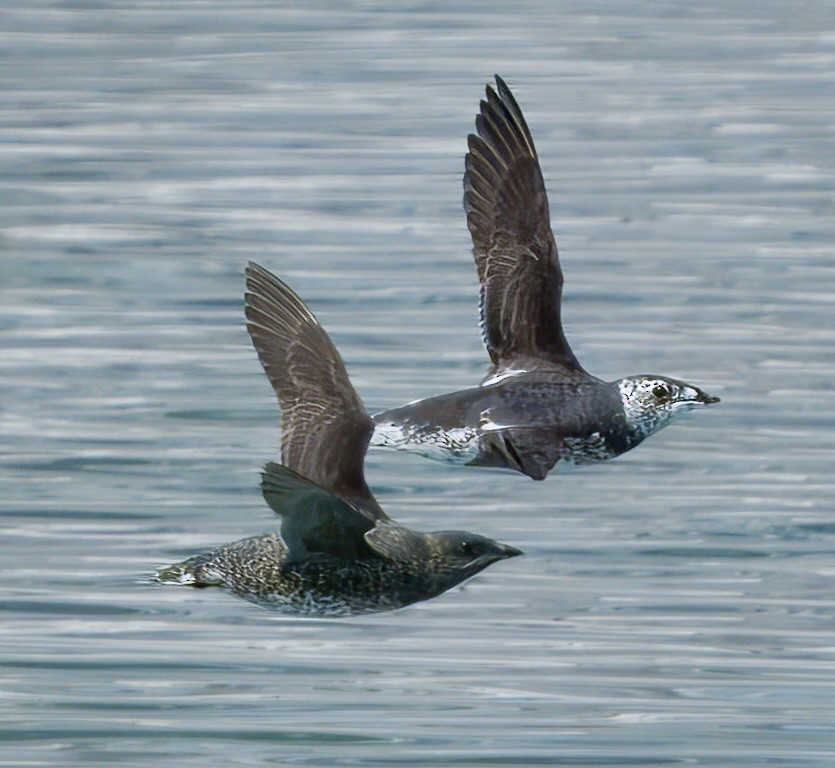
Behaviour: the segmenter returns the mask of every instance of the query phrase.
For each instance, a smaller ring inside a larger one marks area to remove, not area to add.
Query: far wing
[[[548,201],[541,170],[531,135],[518,104],[504,81],[496,75],[497,91],[488,86],[476,120],[477,135],[469,135],[464,182],[464,203],[481,290],[480,305],[483,338],[495,369],[510,368],[515,360],[537,359],[569,369],[582,370],[564,336],[560,316],[563,279],[554,236],[551,228]]]
[[[286,284],[258,265],[250,263],[246,269],[247,292],[245,298],[247,328],[265,371],[277,395],[283,416],[282,462],[288,467],[334,493],[357,503],[381,516],[383,512],[367,485],[364,476],[364,458],[373,429],[372,423],[349,379],[342,359],[325,331],[302,301]]]

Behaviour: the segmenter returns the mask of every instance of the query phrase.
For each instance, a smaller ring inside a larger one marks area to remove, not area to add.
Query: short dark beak
[[[525,554],[520,550],[508,545],[500,545],[500,549],[502,553],[505,558],[509,558]]]
[[[697,398],[697,402],[704,404],[712,404],[720,402],[720,398],[706,394],[706,393],[699,391]]]

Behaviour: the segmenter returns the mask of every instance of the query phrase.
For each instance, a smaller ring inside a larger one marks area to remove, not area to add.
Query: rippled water
[[[835,757],[835,577],[834,456],[835,12],[830,3],[616,3],[412,4],[396,10],[378,3],[219,3],[48,3],[7,5],[2,14],[0,96],[0,765],[614,765],[831,766]],[[476,284],[460,200],[465,141],[484,85],[496,71],[508,78],[530,122],[544,168],[566,277],[566,331],[586,369],[605,378],[646,371],[683,377],[722,397],[722,406],[690,415],[615,462],[536,483],[510,473],[457,469],[402,455],[370,454],[368,478],[390,514],[416,529],[467,528],[519,546],[527,555],[492,567],[459,590],[392,614],[331,621],[281,617],[220,592],[165,589],[148,581],[155,566],[276,525],[258,490],[258,467],[277,453],[277,408],[242,324],[243,264],[253,258],[288,279],[328,327],[368,408],[379,409],[479,381],[486,363],[476,327]]]

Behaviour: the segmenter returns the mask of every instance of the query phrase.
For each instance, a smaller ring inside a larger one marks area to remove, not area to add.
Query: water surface
[[[835,752],[835,524],[832,513],[835,180],[835,15],[829,3],[780,4],[586,3],[413,3],[396,10],[376,4],[209,2],[197,4],[44,3],[6,7],[0,39],[0,421],[0,765],[568,765],[831,766]],[[243,265],[252,258],[280,274],[303,296],[332,335],[367,406],[377,410],[479,381],[487,364],[477,330],[476,283],[461,204],[463,157],[482,89],[495,71],[507,78],[528,117],[545,172],[564,271],[566,332],[586,369],[606,379],[645,371],[682,377],[723,398],[721,406],[688,416],[617,461],[535,483],[510,473],[455,469],[405,455],[370,454],[368,478],[389,513],[415,529],[471,529],[521,547],[527,556],[496,565],[459,590],[395,613],[340,621],[278,616],[221,592],[164,589],[147,578],[156,566],[276,525],[258,490],[258,467],[278,454],[277,407],[242,324]]]

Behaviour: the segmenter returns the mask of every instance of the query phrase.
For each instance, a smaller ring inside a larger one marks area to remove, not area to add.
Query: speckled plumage
[[[282,465],[268,462],[261,477],[264,499],[281,518],[280,535],[272,533],[240,540],[158,570],[158,581],[197,587],[220,586],[258,604],[304,614],[338,616],[394,609],[438,595],[499,560],[521,554],[517,549],[462,530],[420,533],[394,522],[382,509],[365,482],[363,464],[372,424],[349,380],[339,354],[317,320],[291,289],[264,269],[251,263],[247,268],[246,312],[250,334],[283,411]]]
[[[380,556],[370,552],[364,557],[345,559],[322,554],[293,561],[281,536],[273,532],[232,543],[160,570],[157,577],[163,582],[203,587],[214,586],[223,587],[254,603],[295,613],[334,617],[392,610],[436,596],[465,580],[497,560],[519,554],[517,550],[483,539],[481,555],[459,550],[466,541],[469,547],[476,542],[469,534],[465,538],[452,533],[428,535],[424,546],[413,547],[408,557],[398,558]]]
[[[481,386],[428,398],[375,414],[372,445],[413,451],[429,457],[473,465],[506,467],[542,480],[557,463],[581,463],[606,460],[629,450],[668,423],[678,412],[719,401],[689,384],[664,376],[640,375],[606,383],[584,371],[564,336],[561,320],[562,273],[551,225],[547,195],[532,137],[517,102],[503,80],[496,75],[496,88],[488,86],[476,120],[476,134],[469,135],[464,180],[464,203],[480,287],[481,331],[492,365]]]

